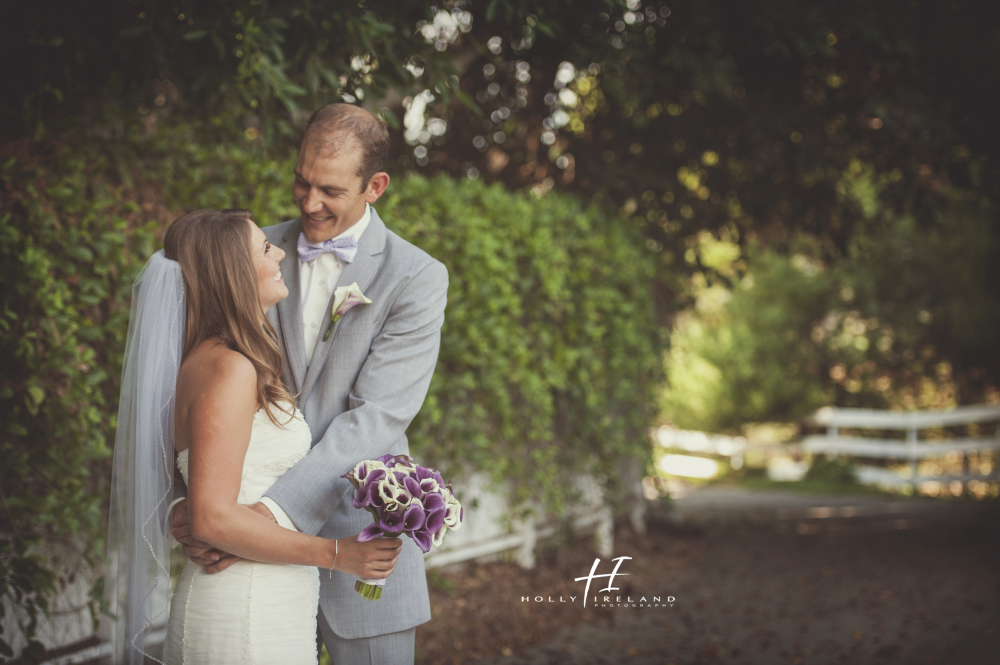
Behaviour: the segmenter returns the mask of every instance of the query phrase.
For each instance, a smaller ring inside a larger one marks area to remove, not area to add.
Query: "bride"
[[[265,663],[316,664],[316,621],[319,587],[318,568],[337,569],[338,541],[298,533],[291,521],[279,525],[250,509],[279,477],[310,451],[311,437],[308,425],[280,380],[283,359],[265,312],[288,294],[278,265],[285,252],[271,245],[246,210],[203,210],[180,217],[167,231],[163,251],[155,253],[136,280],[124,366],[113,475],[107,597],[114,622],[108,628],[115,649],[113,662],[189,664]],[[176,451],[176,465],[188,488],[190,523],[194,539],[245,559],[216,574],[206,574],[199,565],[187,560],[173,596],[169,598],[170,559],[166,525]],[[396,562],[398,546],[368,570],[372,578],[387,578]],[[151,634],[167,622],[167,636],[161,648]]]

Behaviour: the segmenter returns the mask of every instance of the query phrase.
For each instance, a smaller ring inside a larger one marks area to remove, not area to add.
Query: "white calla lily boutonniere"
[[[323,338],[324,343],[328,339],[336,322],[351,309],[356,306],[362,304],[370,304],[373,302],[362,293],[356,281],[350,285],[345,287],[336,287],[334,294],[334,300],[331,312],[331,321]]]

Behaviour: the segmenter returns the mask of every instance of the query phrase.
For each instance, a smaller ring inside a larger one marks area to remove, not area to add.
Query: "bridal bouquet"
[[[434,546],[441,546],[446,529],[458,530],[465,514],[462,506],[437,470],[415,464],[411,457],[404,455],[391,456],[387,454],[376,459],[362,461],[341,477],[350,480],[356,490],[353,500],[354,507],[368,510],[376,521],[360,533],[357,542],[366,542],[379,537],[394,537],[404,534],[412,538],[425,554]],[[385,580],[358,579],[354,589],[368,600],[379,600]]]

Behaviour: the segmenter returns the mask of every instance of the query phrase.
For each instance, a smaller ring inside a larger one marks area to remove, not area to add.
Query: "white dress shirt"
[[[345,265],[333,252],[321,254],[311,261],[300,263],[300,285],[306,359],[310,362],[321,333],[325,334],[327,328],[330,324],[331,314],[327,309]],[[334,238],[334,240],[352,235],[357,242],[371,221],[370,206],[366,202],[364,214],[353,226]]]

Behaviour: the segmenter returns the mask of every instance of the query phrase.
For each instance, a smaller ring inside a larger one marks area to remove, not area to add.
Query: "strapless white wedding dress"
[[[314,567],[262,563],[243,560],[219,573],[209,575],[190,560],[186,563],[171,602],[167,641],[170,665],[270,665],[317,665],[317,620],[319,585],[318,570]],[[263,409],[255,413],[251,438],[244,462],[238,502],[247,505],[255,504],[277,479],[309,452],[312,434],[297,408],[294,419],[280,428],[271,423]],[[178,454],[177,464],[186,482],[188,477],[188,450]],[[296,530],[291,521],[281,525]],[[288,417],[278,412],[279,422]]]

